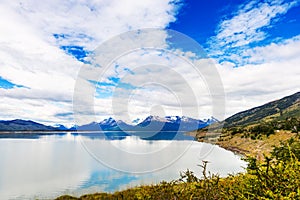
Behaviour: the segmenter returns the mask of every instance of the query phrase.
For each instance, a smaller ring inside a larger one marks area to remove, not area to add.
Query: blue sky
[[[268,45],[272,43],[279,43],[287,39],[297,36],[300,32],[299,1],[236,1],[225,1],[218,0],[207,2],[199,1],[186,1],[184,6],[182,8],[182,12],[179,13],[175,22],[170,23],[169,28],[179,31],[191,37],[201,44],[209,55],[216,58],[220,61],[233,61],[238,67],[245,64],[246,60],[240,61],[229,58],[231,54],[238,53],[238,55],[242,51],[256,47]],[[239,38],[233,39],[232,43],[226,43],[224,51],[224,46],[218,46],[221,41],[215,38],[222,33],[222,23],[226,22],[230,22],[242,15],[243,13],[248,18],[239,20],[234,23],[241,23],[240,26],[232,30],[230,34],[234,36],[241,35],[245,36],[249,33],[248,39],[244,39],[250,42],[247,44],[234,47],[234,42],[239,42]],[[266,20],[266,22],[256,26],[254,25],[261,20]],[[221,55],[217,54],[214,50],[218,51],[221,47],[223,50]],[[263,35],[252,39],[251,36],[262,34]],[[250,23],[246,29],[238,29],[247,26],[246,23]],[[214,46],[216,42],[217,47]],[[257,10],[257,12],[252,11]]]
[[[80,79],[79,72],[83,68],[93,71],[94,67],[90,58],[96,48],[104,42],[117,35],[127,31],[146,28],[172,29],[187,35],[200,44],[220,75],[226,96],[226,117],[234,113],[290,94],[299,90],[299,68],[297,64],[300,63],[300,0],[250,1],[233,0],[225,1],[218,0],[208,1],[187,0],[183,1],[159,0],[155,1],[147,0],[142,2],[127,0],[123,2],[106,0],[97,2],[85,1],[62,1],[57,0],[40,2],[35,0],[13,1],[4,0],[0,5],[0,61],[0,119],[24,118],[50,124],[62,123],[69,125],[74,123],[72,102],[76,81]],[[126,114],[130,116],[130,120],[147,116],[153,111],[153,107],[161,106],[165,115],[181,115],[183,110],[193,110],[192,103],[187,100],[178,104],[176,94],[182,94],[187,83],[195,91],[203,84],[185,64],[163,51],[151,51],[143,50],[122,57],[112,62],[110,68],[99,78],[92,72],[90,77],[82,82],[83,86],[94,90],[93,111],[83,112],[89,115],[96,115],[95,119],[99,120],[112,116],[119,118]],[[203,86],[202,96],[196,96],[200,113],[192,117],[203,118],[210,117],[209,100],[204,96],[208,92]],[[117,89],[132,97],[128,101],[127,110],[114,111],[112,102]],[[169,71],[151,69],[144,71],[137,67],[152,63],[168,65],[182,77],[168,77]],[[171,46],[171,50],[186,56],[192,55],[188,45],[185,49],[183,40],[181,45]],[[142,81],[147,82],[151,77],[157,81],[156,77],[166,79],[164,87],[151,84],[141,85]],[[156,42],[166,45],[170,45],[165,32],[154,37]],[[184,83],[177,83],[183,77]],[[82,98],[83,104],[88,103]]]
[[[241,5],[245,5],[252,1],[231,0],[229,1],[215,0],[210,2],[196,1],[186,1],[181,11],[177,16],[177,20],[169,25],[169,28],[179,31],[191,37],[196,40],[202,45],[207,48],[210,46],[207,43],[210,38],[214,36],[218,33],[218,26],[223,20],[232,18],[236,12],[240,10]],[[295,6],[291,8],[283,15],[278,15],[277,20],[275,17],[270,25],[271,26],[264,27],[264,30],[268,33],[269,37],[262,41],[261,45],[265,45],[273,41],[278,38],[287,39],[298,35],[300,31],[299,12],[299,6],[295,5]],[[259,3],[268,2],[269,1],[258,1],[252,8],[259,7]],[[284,3],[291,3],[295,1],[281,1]]]
[[[215,55],[214,48],[212,43],[217,42],[214,38],[221,32],[220,27],[222,22],[227,20],[229,21],[234,17],[248,5],[252,4],[249,10],[245,10],[245,12],[249,12],[252,10],[262,8],[264,4],[268,5],[273,2],[274,6],[278,6],[287,7],[281,11],[274,12],[274,17],[269,17],[268,23],[258,26],[256,30],[264,33],[266,35],[259,39],[254,40],[247,45],[243,45],[238,48],[234,48],[224,53],[237,52],[242,51],[242,50],[259,46],[265,46],[275,42],[277,43],[296,36],[300,33],[299,1],[289,0],[290,1],[244,1],[238,0],[232,1],[225,1],[217,0],[209,2],[195,1],[189,0],[191,1],[184,1],[180,3],[179,11],[176,16],[176,21],[170,23],[166,28],[178,31],[185,34],[198,42],[211,57],[220,57],[220,60],[224,59],[224,56]],[[84,62],[83,58],[87,56],[89,52],[82,46],[60,46],[68,54],[72,55],[80,61]],[[55,39],[59,39],[68,38],[68,35],[58,34],[54,34]],[[237,30],[232,34],[240,34],[242,30]],[[87,37],[85,34],[77,37]],[[235,63],[239,66],[244,63]],[[271,11],[265,15],[271,15]],[[230,43],[227,48],[231,47]],[[252,18],[248,18],[249,22]],[[257,17],[255,16],[248,15],[252,17]]]
[[[7,89],[11,89],[15,87],[17,87],[19,86],[15,84],[10,82],[10,81],[4,79],[0,77],[0,88]]]
[[[177,20],[169,25],[169,28],[179,31],[191,37],[197,41],[204,46],[208,39],[215,35],[216,28],[218,23],[227,15],[231,13],[235,8],[236,10],[238,5],[245,1],[228,1],[216,0],[208,2],[200,1],[185,1],[185,2],[177,16]]]

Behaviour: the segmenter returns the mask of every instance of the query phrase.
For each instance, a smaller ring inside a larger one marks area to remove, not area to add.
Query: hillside
[[[279,129],[287,123],[287,121],[291,121],[297,125],[297,120],[300,121],[300,91],[292,95],[288,96],[281,99],[270,102],[263,105],[246,110],[235,114],[227,118],[223,121],[216,123],[204,128],[198,130],[194,132],[205,132],[208,130],[211,132],[222,132],[230,130],[238,131],[236,130],[243,128],[252,127],[259,124],[271,124],[279,127],[274,127],[275,129]]]
[[[273,120],[283,120],[289,117],[300,117],[300,92],[298,92],[294,94],[275,101],[270,102],[260,106],[244,111],[238,113],[226,119],[224,124],[224,128],[227,128],[237,126],[245,126],[257,123],[258,122],[265,121],[265,122]]]
[[[270,102],[265,104],[236,114],[226,119],[220,123],[216,123],[210,126],[190,133],[196,137],[198,141],[218,144],[222,147],[241,154],[250,154],[262,159],[264,154],[268,154],[274,145],[279,145],[281,141],[285,141],[297,135],[300,130],[300,91],[294,94],[275,101]]]
[[[53,127],[44,125],[39,123],[28,120],[24,120],[16,119],[17,120],[0,121],[0,131],[54,131],[59,129]]]

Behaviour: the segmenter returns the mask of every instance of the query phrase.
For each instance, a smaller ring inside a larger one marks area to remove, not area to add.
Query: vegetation
[[[300,92],[294,94],[272,102],[267,103],[261,106],[256,107],[242,112],[237,113],[221,122],[212,124],[208,127],[203,128],[198,130],[197,133],[206,132],[230,132],[233,134],[244,132],[249,128],[259,124],[264,126],[268,129],[281,130],[290,130],[294,132],[298,132],[300,127]]]
[[[206,171],[207,162],[203,161],[202,165],[198,165],[203,169],[202,177],[196,177],[193,172],[189,170],[180,173],[180,179],[169,182],[163,182],[155,185],[141,186],[113,193],[101,193],[84,195],[78,198],[69,196],[60,196],[57,200],[72,199],[80,199],[84,200],[101,199],[169,199],[177,200],[180,199],[300,199],[300,144],[298,131],[300,131],[300,92],[292,95],[243,112],[238,113],[228,118],[224,121],[190,133],[190,135],[194,135],[200,141],[216,143],[225,148],[246,155],[245,159],[248,163],[246,172],[222,178],[217,175],[211,174]]]
[[[61,196],[56,200],[80,199],[84,200],[101,199],[188,199],[300,199],[300,145],[299,138],[293,138],[285,142],[283,142],[278,146],[273,148],[270,156],[265,156],[262,162],[253,157],[247,157],[245,160],[249,163],[245,173],[234,175],[230,175],[225,178],[221,178],[217,175],[212,175],[206,172],[207,161],[203,161],[202,167],[203,173],[201,178],[196,177],[192,171],[181,172],[179,179],[171,182],[162,182],[156,185],[141,186],[118,192],[112,194],[108,193],[101,193],[85,195],[78,198],[69,196]]]
[[[278,145],[280,141],[284,141],[299,134],[300,128],[300,92],[294,94],[272,102],[236,114],[226,119],[222,122],[214,124],[204,129],[200,129],[194,132],[190,133],[190,135],[194,135],[198,141],[217,144],[226,149],[245,155],[249,155],[259,157],[259,159],[263,159],[263,154],[269,155],[272,145]]]
[[[289,131],[293,133],[298,133],[300,130],[300,117],[290,117],[283,120],[277,121],[273,120],[268,122],[262,122],[247,126],[241,126],[237,127],[225,128],[221,131],[224,135],[228,134],[232,136],[239,134],[242,137],[248,138],[249,137],[254,140],[257,139],[262,139],[264,135],[265,136],[269,137],[271,135],[280,130]]]
[[[196,133],[196,137],[198,141],[217,144],[222,147],[226,149],[230,150],[243,155],[248,155],[256,157],[261,160],[264,156],[262,155],[269,155],[273,145],[280,145],[280,141],[285,141],[289,139],[298,135],[300,128],[300,117],[298,118],[293,117],[278,121],[263,122],[245,126],[239,126],[235,127],[225,128],[220,133],[216,132],[205,132],[202,130]]]
[[[224,128],[228,128],[240,126],[247,126],[253,124],[264,122],[273,121],[279,121],[287,119],[285,118],[300,117],[300,92],[294,94],[272,102],[270,102],[261,106],[250,109],[236,114],[224,120]]]

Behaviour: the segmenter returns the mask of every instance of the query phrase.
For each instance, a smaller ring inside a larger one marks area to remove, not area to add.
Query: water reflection
[[[109,133],[71,133],[49,134],[16,134],[5,136],[1,134],[0,143],[0,199],[19,199],[52,198],[59,195],[65,194],[82,195],[80,194],[101,191],[114,191],[142,184],[156,183],[165,180],[171,180],[179,178],[179,172],[188,168],[196,172],[197,175],[201,176],[201,170],[197,165],[204,159],[210,161],[208,169],[214,173],[218,173],[223,176],[229,173],[240,172],[245,164],[239,157],[230,152],[215,146],[192,141],[192,138],[183,135],[181,140],[167,140],[175,136],[167,133],[160,134],[158,138],[151,139],[142,139],[136,136],[123,133],[111,132]],[[107,163],[99,162],[86,151],[86,144],[94,154],[99,155],[111,162],[118,163],[118,167],[124,169],[134,172],[146,171],[145,169],[155,168],[164,164],[165,167],[151,173],[125,173],[108,167]],[[120,155],[119,151],[112,150],[111,146],[128,153]],[[169,165],[170,159],[176,157],[176,161]],[[168,149],[165,154],[160,152],[165,149]],[[177,157],[184,150],[183,156]],[[149,155],[143,158],[139,155]],[[190,146],[186,150],[187,144]],[[162,137],[165,134],[166,138]]]

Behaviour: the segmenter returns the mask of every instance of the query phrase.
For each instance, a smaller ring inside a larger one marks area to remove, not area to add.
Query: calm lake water
[[[0,135],[0,199],[50,199],[65,194],[79,196],[85,193],[91,193],[103,191],[111,192],[128,188],[136,185],[158,183],[163,180],[169,181],[180,178],[179,172],[188,169],[193,170],[200,178],[202,170],[197,164],[202,164],[202,160],[209,161],[208,168],[210,172],[225,176],[230,173],[236,173],[244,171],[246,164],[241,158],[231,152],[214,145],[196,142],[192,138],[181,133],[166,132],[157,134],[145,133],[133,133],[127,134],[119,132],[86,133],[36,134],[26,134]]]

